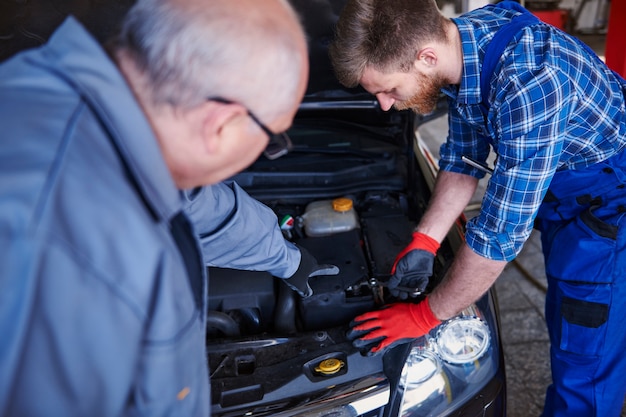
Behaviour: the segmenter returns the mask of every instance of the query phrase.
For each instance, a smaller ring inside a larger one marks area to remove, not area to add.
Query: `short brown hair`
[[[427,41],[441,41],[446,39],[445,28],[446,19],[440,12],[434,0],[349,0],[344,8],[338,21],[335,33],[335,39],[330,46],[329,51],[332,63],[338,80],[347,87],[357,86],[365,68],[369,66],[383,72],[391,70],[409,71],[420,45]]]

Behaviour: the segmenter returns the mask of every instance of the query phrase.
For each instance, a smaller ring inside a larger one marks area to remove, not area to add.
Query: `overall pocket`
[[[561,350],[582,355],[600,356],[604,349],[607,330],[607,322],[611,301],[611,284],[579,283],[573,283],[561,280],[558,285],[556,304],[557,312],[560,316],[560,333],[559,346]]]
[[[554,329],[558,344],[562,350],[577,354],[597,356],[602,354],[605,343],[608,317],[612,300],[612,283],[614,279],[617,253],[617,231],[616,227],[594,215],[593,208],[589,208],[569,223],[560,227],[553,237],[546,262],[546,267],[550,288],[547,301],[555,315],[553,323],[561,329]]]
[[[618,229],[614,222],[606,221],[595,216],[593,207],[586,210],[567,224],[561,225],[555,233],[550,230],[544,231],[552,236],[552,240],[549,244],[549,257],[546,261],[546,271],[549,276],[559,280],[571,282],[605,284],[613,282],[613,277],[615,266],[617,244],[616,240]]]

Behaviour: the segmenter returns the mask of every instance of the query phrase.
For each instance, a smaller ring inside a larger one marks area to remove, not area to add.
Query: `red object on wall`
[[[563,9],[552,9],[550,10],[531,10],[531,14],[532,13],[542,21],[558,28],[558,29],[565,30],[565,26],[567,21],[568,15],[568,11]]]
[[[622,0],[611,1],[606,39],[605,55],[607,66],[622,75],[626,79],[626,1]]]

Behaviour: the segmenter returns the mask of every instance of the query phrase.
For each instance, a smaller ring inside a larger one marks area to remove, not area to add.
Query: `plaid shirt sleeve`
[[[624,144],[615,143],[615,121],[605,121],[618,103],[610,99],[612,89],[606,73],[579,47],[561,35],[555,36],[554,29],[538,30],[528,29],[519,41],[505,52],[501,61],[503,65],[491,81],[490,110],[486,126],[478,105],[464,107],[452,106],[449,116],[449,138],[441,150],[441,169],[480,177],[478,172],[464,165],[460,157],[465,154],[484,162],[491,146],[497,155],[494,173],[488,183],[480,214],[467,223],[466,242],[476,252],[490,259],[511,261],[518,254],[531,232],[535,217],[556,170],[586,166],[607,158]],[[620,104],[623,118],[623,96]]]

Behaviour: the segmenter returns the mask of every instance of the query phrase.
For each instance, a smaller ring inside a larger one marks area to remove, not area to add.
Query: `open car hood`
[[[309,59],[311,65],[308,85],[303,104],[328,101],[333,102],[362,102],[364,106],[377,106],[375,98],[370,94],[360,87],[354,88],[346,88],[337,81],[332,68],[328,54],[328,46],[334,37],[334,29],[340,13],[347,0],[290,0],[290,2],[298,12],[308,37]]]

